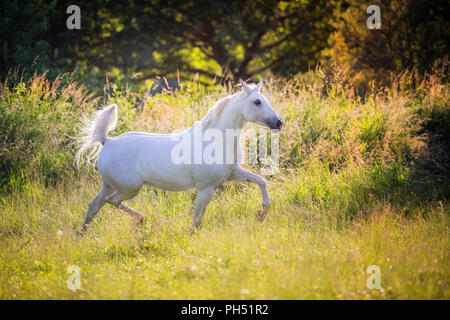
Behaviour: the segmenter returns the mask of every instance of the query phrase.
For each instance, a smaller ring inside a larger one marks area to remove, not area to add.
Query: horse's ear
[[[261,90],[262,84],[262,80],[256,85],[255,90],[257,90],[259,92]]]
[[[251,93],[252,91],[251,87],[249,86],[248,85],[246,82],[241,79],[239,80],[240,82],[240,84],[245,92],[246,92],[247,95]]]

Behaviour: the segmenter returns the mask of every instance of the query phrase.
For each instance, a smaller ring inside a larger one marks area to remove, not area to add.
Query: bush
[[[77,123],[76,119],[80,117],[83,110],[94,101],[92,96],[87,94],[82,86],[68,80],[63,81],[66,76],[59,76],[51,83],[44,74],[25,81],[21,79],[7,79],[0,84],[0,188],[4,190],[23,190],[28,180],[37,178],[47,185],[53,184],[72,173],[72,149],[70,136],[75,134]],[[8,80],[16,84],[9,86]]]

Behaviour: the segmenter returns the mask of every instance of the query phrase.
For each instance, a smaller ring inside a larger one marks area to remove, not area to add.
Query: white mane
[[[227,105],[228,105],[236,98],[243,95],[242,94],[243,92],[241,91],[223,98],[219,100],[210,108],[206,114],[198,123],[201,123],[203,127],[207,126],[209,124],[214,120],[218,119]]]

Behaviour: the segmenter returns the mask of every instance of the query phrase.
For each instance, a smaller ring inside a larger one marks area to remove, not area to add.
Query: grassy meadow
[[[51,82],[43,75],[26,80],[15,78],[4,81],[0,88],[0,299],[450,299],[449,232],[449,168],[450,96],[448,83],[436,75],[420,77],[413,73],[405,73],[395,76],[391,87],[374,89],[363,98],[355,96],[338,81],[326,87],[316,71],[287,81],[268,80],[264,92],[274,108],[286,121],[280,136],[280,169],[277,175],[266,177],[272,206],[264,223],[257,222],[256,214],[261,205],[260,189],[254,184],[228,183],[218,189],[206,212],[200,230],[194,234],[187,232],[192,219],[195,192],[173,193],[145,187],[128,205],[148,214],[142,227],[137,227],[129,216],[109,205],[103,207],[84,236],[78,234],[89,202],[100,190],[101,180],[94,168],[84,166],[78,172],[73,164],[74,146],[70,137],[77,135],[82,115],[89,117],[101,105],[117,103],[119,107],[119,124],[112,136],[131,130],[167,132],[188,126],[203,116],[216,100],[237,89],[220,87],[207,89],[195,81],[187,82],[179,89],[152,96],[148,91],[136,91],[108,84],[102,94],[93,94],[64,75]],[[65,285],[69,275],[66,268],[76,264],[81,270],[81,289],[73,292]],[[381,289],[369,289],[367,268],[373,264],[380,268]],[[259,167],[245,165],[257,174]]]

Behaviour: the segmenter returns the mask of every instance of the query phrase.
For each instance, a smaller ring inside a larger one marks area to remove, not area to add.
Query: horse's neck
[[[245,123],[242,115],[239,111],[239,105],[233,103],[225,107],[220,114],[217,114],[217,109],[211,109],[207,115],[200,121],[196,123],[191,127],[188,130],[192,131],[194,135],[201,132],[202,136],[209,130],[220,131],[222,135],[223,146],[225,155],[230,154],[235,154],[236,156],[237,163],[239,163],[241,158],[242,152],[240,144],[240,140],[242,129]]]
[[[245,123],[241,113],[237,111],[240,106],[233,102],[229,102],[227,106],[226,106],[219,116],[214,117],[206,124],[205,128],[218,129],[224,133],[228,130],[242,130]]]

